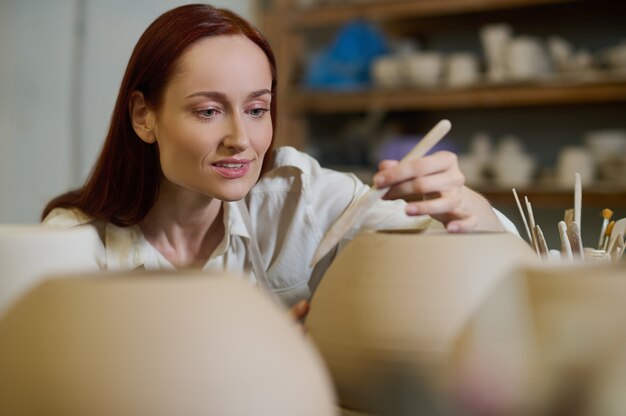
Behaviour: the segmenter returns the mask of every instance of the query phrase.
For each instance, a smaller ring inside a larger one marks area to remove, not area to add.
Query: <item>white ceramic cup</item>
[[[589,149],[594,158],[597,163],[602,163],[609,160],[618,159],[626,155],[626,130],[613,129],[608,129],[604,130],[600,130],[587,132],[584,137],[585,144]]]
[[[540,40],[529,36],[520,36],[513,39],[508,46],[507,60],[508,72],[511,78],[515,80],[530,80],[538,78],[545,74],[548,70],[548,62],[546,52]]]
[[[479,81],[479,66],[477,57],[471,53],[456,53],[451,55],[447,58],[445,80],[447,85],[453,87],[461,87],[473,85]]]
[[[443,68],[443,55],[433,52],[417,52],[408,54],[404,58],[404,69],[409,84],[413,86],[424,87],[435,87],[440,84]]]
[[[497,155],[492,164],[492,168],[495,176],[495,182],[502,187],[522,187],[530,185],[532,181],[532,177],[535,169],[535,164],[534,160],[530,155],[523,153],[501,153]]]
[[[388,55],[376,59],[373,63],[371,69],[373,79],[376,85],[380,87],[398,87],[403,81],[404,77],[401,59],[392,55]]]
[[[593,157],[589,150],[582,146],[568,146],[561,149],[558,155],[556,181],[560,186],[570,188],[575,185],[575,174],[580,173],[582,185],[593,182],[595,175],[595,165]]]

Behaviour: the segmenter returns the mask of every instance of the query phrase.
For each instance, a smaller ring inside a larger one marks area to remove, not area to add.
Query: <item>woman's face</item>
[[[156,114],[154,132],[159,148],[161,166],[166,180],[185,189],[214,198],[231,201],[243,198],[255,184],[260,174],[264,156],[270,145],[273,132],[270,111],[272,78],[269,62],[262,49],[244,36],[219,36],[199,41],[181,56],[170,82],[165,90],[162,103]]]

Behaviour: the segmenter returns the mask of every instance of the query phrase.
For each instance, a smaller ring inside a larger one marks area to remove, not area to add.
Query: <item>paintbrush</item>
[[[571,209],[566,209],[564,212],[564,219],[563,219],[567,226],[568,225],[574,221],[574,209],[570,208]]]
[[[613,229],[615,225],[615,221],[610,221],[606,229],[602,249],[606,251],[607,251],[611,237]]]
[[[601,211],[601,214],[603,218],[598,244],[598,249],[602,249],[603,246],[606,229],[608,225],[609,221],[613,214],[613,211],[607,208]]]
[[[368,209],[387,193],[390,187],[378,188],[374,185],[369,191],[343,212],[326,233],[319,245],[310,263],[311,268],[321,259],[336,245],[358,220],[360,220]],[[422,157],[449,132],[451,125],[450,121],[444,119],[435,125],[417,144],[399,163],[402,164]]]

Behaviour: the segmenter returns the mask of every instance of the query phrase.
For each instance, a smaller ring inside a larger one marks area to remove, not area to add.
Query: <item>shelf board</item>
[[[573,207],[574,201],[573,189],[518,189],[516,190],[521,199],[526,196],[534,208],[564,208]],[[626,186],[619,189],[613,190],[583,190],[583,206],[601,209],[605,208],[616,209],[621,209],[626,208]],[[515,207],[516,203],[511,189],[470,187],[488,199],[493,206],[508,207]],[[407,201],[415,200],[409,197]]]
[[[574,201],[573,190],[569,189],[515,189],[520,197],[527,196],[533,207],[542,208],[562,208],[573,207]],[[591,207],[601,209],[605,208],[618,209],[626,208],[626,190],[623,186],[619,189],[611,190],[607,189],[593,190],[583,190],[583,207]],[[477,191],[483,195],[495,206],[509,206],[514,207],[516,204],[511,189],[498,189],[488,188],[482,189],[478,188]]]
[[[359,112],[374,110],[403,111],[424,110],[441,110],[559,105],[620,102],[626,102],[626,78],[616,81],[590,82],[582,83],[560,82],[490,86],[452,89],[380,89],[351,92],[296,91],[289,93],[285,100],[290,111],[304,113],[316,113],[321,114]]]
[[[578,3],[591,0],[394,0],[385,1],[369,1],[353,2],[335,5],[321,6],[295,9],[289,16],[289,27],[293,30],[301,30],[324,26],[337,25],[352,19],[359,18],[378,21],[400,19],[410,16],[414,18],[439,16],[443,15],[484,12],[565,3]]]
[[[541,208],[562,208],[573,207],[574,199],[573,187],[561,187],[548,183],[538,183],[523,187],[515,187],[520,198],[527,197],[534,207]],[[584,187],[582,192],[583,206],[597,208],[626,209],[626,183],[595,182]],[[507,207],[515,207],[516,203],[512,192],[512,188],[499,186],[489,183],[478,185],[468,184],[470,188],[486,197],[494,206]],[[363,183],[371,183],[375,172],[371,168],[341,165],[329,165],[325,167],[335,170],[354,173]],[[417,197],[406,197],[407,201],[417,200]]]

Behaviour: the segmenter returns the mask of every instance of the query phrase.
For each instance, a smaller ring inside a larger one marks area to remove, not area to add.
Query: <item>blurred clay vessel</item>
[[[418,390],[436,393],[442,363],[464,325],[496,284],[516,266],[536,262],[536,255],[523,240],[509,233],[483,233],[451,234],[440,232],[363,232],[347,245],[328,270],[314,296],[305,326],[328,364],[337,387],[341,405],[347,408],[374,413],[391,409],[399,402],[398,394],[408,385],[413,389],[413,399]],[[397,387],[390,391],[390,384]]]

